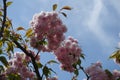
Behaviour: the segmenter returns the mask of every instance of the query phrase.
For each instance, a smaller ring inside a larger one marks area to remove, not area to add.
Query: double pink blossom
[[[30,44],[31,46],[39,50],[46,51],[51,51],[57,49],[62,41],[63,41],[65,37],[64,38],[64,34],[67,30],[66,26],[62,23],[61,19],[58,17],[58,13],[56,12],[45,12],[41,11],[43,12],[34,15],[33,18],[30,23],[32,30],[33,28],[33,32],[34,36],[31,37]],[[42,45],[42,41],[48,42],[47,43],[47,45],[43,44]]]
[[[90,76],[90,80],[109,80],[107,75],[103,69],[102,70],[102,66],[100,62],[96,62],[98,63],[95,63],[86,69],[86,73]]]
[[[26,56],[25,54],[21,52],[16,52],[18,53],[15,53],[13,58],[10,60],[9,61],[9,66],[6,70],[6,75],[13,74],[14,74],[20,75],[21,80],[26,80],[28,78],[33,79],[35,75],[35,73],[31,71],[30,71],[27,65],[28,62],[31,61],[30,57]]]
[[[78,44],[77,40],[71,37],[69,37],[68,40],[64,40],[61,44],[61,46],[53,53],[55,54],[57,59],[58,59],[58,62],[59,60],[61,64],[61,68],[67,71],[72,72],[75,70],[73,66],[73,64],[77,62],[79,59],[81,55],[81,49]]]
[[[105,70],[102,68],[102,64],[99,62],[95,62],[97,63],[92,64],[90,67],[86,68],[85,72],[90,76],[90,80],[116,80],[120,79],[120,71],[116,70],[114,70],[111,72],[109,72]],[[85,78],[85,80],[86,80],[86,79]]]

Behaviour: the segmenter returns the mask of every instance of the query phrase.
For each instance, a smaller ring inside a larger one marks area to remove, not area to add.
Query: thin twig
[[[36,59],[40,51],[41,50],[39,50],[36,55],[35,58]]]
[[[80,68],[85,74],[87,78],[87,80],[89,80],[90,76],[87,74],[82,66],[80,66]]]
[[[3,9],[4,7],[3,11],[4,9],[3,14],[4,12],[3,17],[2,26],[0,32],[0,40],[2,36],[3,38],[3,34],[5,25],[7,13],[7,9],[6,2],[8,0],[3,0]]]

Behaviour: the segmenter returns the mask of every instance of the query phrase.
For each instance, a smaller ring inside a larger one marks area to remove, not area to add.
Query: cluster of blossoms
[[[88,75],[90,76],[90,80],[116,80],[120,79],[120,71],[116,70],[115,69],[112,73],[102,69],[102,66],[100,62],[97,62],[95,63],[89,67],[85,70]]]
[[[79,46],[78,45],[78,41],[77,40],[72,38],[73,37],[69,37],[68,40],[64,40],[59,48],[54,52],[56,56],[56,57],[58,60],[58,62],[59,60],[61,64],[61,68],[69,72],[72,72],[76,69],[73,67],[73,63],[74,65],[79,59],[81,55],[81,50]]]
[[[21,52],[17,52],[16,54],[15,52],[14,58],[9,61],[9,66],[6,70],[6,75],[15,74],[19,75],[21,79],[22,80],[28,80],[26,79],[30,78],[30,80],[34,80],[35,73],[34,72],[29,70],[27,64],[28,66],[28,62],[31,61],[31,58],[27,56],[23,53]]]
[[[98,63],[95,63],[86,69],[86,73],[88,73],[90,77],[91,80],[108,80],[108,77],[104,70],[103,71],[102,66],[100,62],[96,62]]]
[[[62,41],[63,41],[65,37],[64,38],[64,34],[67,30],[66,26],[62,23],[61,19],[58,17],[58,13],[53,11],[54,12],[44,12],[42,11],[41,13],[37,14],[34,15],[32,20],[31,20],[30,24],[33,31],[33,36],[31,37],[30,44],[31,46],[39,50],[45,51],[49,51],[57,49]],[[47,45],[43,45],[42,42],[42,41],[46,41],[47,43]]]

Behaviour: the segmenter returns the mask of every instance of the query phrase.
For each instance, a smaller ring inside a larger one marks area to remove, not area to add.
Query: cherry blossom
[[[39,50],[45,51],[49,51],[47,52],[54,50],[58,48],[61,42],[65,39],[64,34],[67,30],[66,26],[62,23],[62,20],[58,17],[58,13],[53,11],[54,12],[43,12],[43,11],[39,13],[34,15],[32,21],[31,19],[30,25],[33,31],[34,36],[31,37],[30,44],[31,46]],[[42,44],[42,40],[43,41],[47,42],[47,45]]]
[[[61,68],[67,71],[72,72],[75,70],[73,66],[73,64],[75,64],[79,59],[81,55],[81,49],[78,44],[77,40],[71,37],[69,37],[68,40],[64,40],[61,44],[61,46],[53,53],[55,54],[57,59],[58,59],[58,62],[59,60],[61,64]]]
[[[21,80],[26,80],[28,78],[33,79],[35,75],[35,73],[29,70],[29,67],[28,69],[27,64],[30,60],[30,58],[29,58],[22,52],[17,52],[15,53],[13,58],[9,60],[9,66],[6,70],[6,74],[8,75],[11,74],[15,74],[20,75]],[[27,57],[27,58],[26,59],[26,57]],[[26,60],[27,59],[29,60]]]

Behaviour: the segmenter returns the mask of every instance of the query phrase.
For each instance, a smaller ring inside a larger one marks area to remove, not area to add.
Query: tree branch
[[[35,60],[35,57],[30,53],[23,47],[19,44],[21,43],[19,43],[13,39],[12,40],[17,46],[19,48],[28,56],[31,57],[32,63],[34,67],[36,75],[38,79],[38,80],[42,80],[42,77],[40,75],[37,64]],[[6,1],[8,0],[3,0],[3,17],[2,26],[0,32],[0,40],[3,36],[3,34],[6,20],[7,12],[7,8]]]
[[[21,44],[16,41],[14,39],[13,41],[17,46],[19,48],[28,56],[31,57],[32,63],[34,67],[36,75],[38,79],[38,80],[42,80],[42,77],[40,75],[37,64],[35,60],[35,57],[31,54],[33,53],[29,53],[25,48],[20,45]]]
[[[82,66],[80,66],[80,68],[85,74],[87,78],[87,80],[89,80],[90,76],[87,74]]]
[[[7,9],[6,2],[8,0],[3,0],[3,9],[4,7],[3,11],[4,9],[3,14],[4,12],[3,17],[2,26],[0,32],[0,40],[2,36],[3,38],[3,34],[5,25],[7,13]]]

